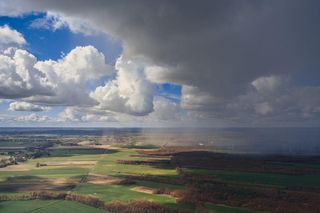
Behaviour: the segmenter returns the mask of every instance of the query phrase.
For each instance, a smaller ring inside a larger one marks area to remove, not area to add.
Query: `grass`
[[[119,176],[126,175],[137,175],[146,174],[153,175],[172,176],[176,176],[175,168],[162,168],[145,165],[128,165],[118,164],[116,160],[145,160],[145,158],[129,156],[137,153],[133,150],[127,149],[121,149],[121,152],[115,152],[107,154],[95,154],[89,155],[87,154],[75,155],[54,156],[42,158],[32,159],[18,166],[28,169],[28,171],[0,171],[0,180],[4,181],[7,177],[24,176],[38,176],[44,178],[64,178],[84,175],[89,172],[93,172],[98,174],[107,175]],[[37,168],[35,166],[37,162],[45,162],[49,161],[53,162],[76,161],[79,160],[93,160],[97,161],[97,165],[81,166],[80,165],[74,166],[54,166],[46,167],[46,166]]]
[[[129,201],[136,200],[146,200],[164,204],[167,203],[175,204],[175,199],[171,197],[167,196],[160,195],[148,194],[140,192],[133,191],[130,189],[138,185],[107,185],[85,184],[79,184],[74,192],[76,193],[83,194],[90,194],[98,197],[104,201],[106,202],[119,201],[123,203],[128,203]]]
[[[178,190],[178,189],[180,190],[186,188],[182,185],[178,185],[162,183],[150,181],[136,181],[136,183],[137,185],[151,188],[155,189],[160,188],[166,188],[174,190]]]
[[[186,186],[147,181],[137,180],[134,184],[128,185],[94,184],[85,182],[88,173],[100,174],[101,175],[123,177],[129,175],[145,175],[164,176],[170,178],[178,178],[177,173],[175,168],[170,166],[162,166],[158,167],[149,165],[137,165],[121,164],[117,163],[118,160],[139,161],[168,160],[168,157],[142,157],[138,155],[135,149],[142,148],[132,144],[115,150],[100,152],[102,150],[54,150],[52,156],[32,159],[18,165],[14,165],[10,167],[24,169],[28,171],[10,171],[0,170],[0,185],[4,186],[9,183],[26,184],[32,184],[32,182],[43,181],[53,178],[70,178],[75,177],[84,179],[83,183],[75,183],[76,187],[70,190],[74,193],[86,195],[93,195],[108,203],[115,201],[119,201],[122,203],[127,203],[134,200],[146,200],[169,206],[187,209],[194,210],[195,206],[191,204],[177,204],[175,198],[169,196],[153,194],[149,194],[141,192],[133,191],[132,188],[139,186],[155,189],[160,188],[167,188],[173,190],[183,190]],[[320,175],[288,175],[260,173],[241,172],[218,170],[194,169],[183,169],[184,171],[197,174],[210,175],[221,181],[232,183],[257,184],[270,185],[282,187],[292,186],[313,187],[320,187]],[[57,213],[66,211],[79,213],[86,212],[101,212],[101,210],[90,207],[69,201],[16,201],[0,202],[0,212],[34,212]],[[222,205],[216,205],[207,203],[205,206],[210,212],[217,213],[253,213],[254,211],[239,208],[235,208]],[[48,162],[65,162],[68,161],[96,161],[96,165],[67,165],[35,167],[37,162],[43,163]],[[15,193],[10,188],[7,193],[0,193],[13,196],[20,193]],[[302,167],[305,165],[299,164],[289,164],[285,166]],[[312,167],[318,167],[315,163]],[[149,147],[142,147],[146,149]]]
[[[119,152],[108,155],[103,155],[99,160],[93,170],[91,171],[98,174],[107,175],[119,176],[124,175],[147,175],[170,176],[177,176],[175,168],[171,167],[165,168],[155,167],[147,165],[138,165],[118,164],[116,160],[146,160],[146,158],[136,157],[130,156],[137,153],[133,150],[127,149],[121,149],[121,151]]]
[[[73,154],[67,155],[60,153],[61,155],[32,159],[19,165],[30,170],[26,171],[0,171],[0,179],[4,185],[8,177],[9,177],[15,181],[31,181],[44,180],[47,178],[63,178],[84,176],[90,172],[110,176],[140,175],[145,174],[175,177],[177,175],[175,168],[162,168],[145,165],[128,165],[118,164],[116,160],[149,160],[142,157],[132,157],[131,155],[136,154],[135,150],[131,149],[120,149],[118,152],[116,151],[104,154]],[[143,186],[153,188],[161,188],[180,189],[183,187],[170,184],[159,183],[150,181],[137,181],[137,183],[133,185],[100,185],[85,183],[79,183],[73,192],[86,195],[91,194],[97,196],[104,201],[109,202],[116,200],[125,203],[127,203],[132,200],[147,200],[169,205],[176,205],[175,199],[168,196],[149,194],[133,191],[130,189],[136,186]],[[96,165],[82,166],[77,165],[69,166],[63,166],[37,167],[35,166],[37,162],[55,162],[76,161],[79,160],[92,160],[97,161]]]
[[[137,153],[133,150],[127,149],[121,149],[121,152],[112,152],[105,154],[78,154],[76,155],[72,154],[68,155],[54,156],[32,159],[19,165],[19,166],[29,170],[27,171],[0,171],[0,179],[10,176],[26,176],[55,177],[70,177],[74,176],[83,175],[90,171],[96,173],[104,175],[118,175],[139,174],[162,175],[175,176],[176,172],[174,168],[162,168],[154,167],[146,165],[128,165],[118,164],[116,160],[145,160],[145,158],[129,156]],[[93,160],[98,161],[96,165],[86,166],[54,166],[46,167],[46,166],[37,168],[35,166],[37,162],[55,162],[74,161],[78,160]],[[56,150],[62,152],[64,150]]]
[[[133,187],[140,186],[145,186],[149,184],[141,184],[138,181],[137,184],[131,185],[106,185],[84,184],[79,184],[74,193],[76,193],[97,196],[102,200],[108,203],[114,201],[118,201],[122,203],[127,203],[131,201],[145,200],[155,202],[161,204],[178,208],[193,210],[195,205],[189,204],[177,204],[175,198],[169,196],[153,194],[148,194],[131,190]],[[156,185],[150,184],[154,186]]]
[[[148,158],[136,155],[136,146],[132,147],[120,148],[117,150],[104,153],[96,150],[80,150],[54,150],[54,154],[48,157],[33,159],[18,165],[29,170],[27,171],[0,171],[0,183],[4,185],[10,176],[12,181],[19,183],[44,180],[51,178],[85,177],[88,173],[92,173],[109,176],[144,175],[148,175],[163,176],[173,178],[177,177],[176,169],[170,166],[164,167],[158,167],[147,165],[138,165],[120,164],[116,162],[119,160],[136,160],[140,161],[159,160],[159,158],[153,157]],[[73,193],[88,195],[93,195],[108,203],[115,201],[119,201],[122,203],[127,203],[134,200],[146,200],[155,202],[161,204],[184,209],[194,210],[195,206],[191,204],[177,204],[175,198],[169,196],[153,194],[149,194],[132,190],[133,187],[141,186],[154,189],[161,188],[167,188],[173,190],[183,190],[185,187],[181,185],[168,184],[151,181],[146,181],[138,180],[135,184],[129,185],[115,185],[105,184],[77,183],[76,187],[72,189]],[[64,212],[67,208],[69,213],[75,212],[79,213],[86,212],[101,212],[101,210],[92,208],[84,205],[68,201],[12,201],[0,203],[0,212],[18,212],[22,209],[26,212],[30,211],[35,212],[55,213]],[[215,176],[223,181],[236,182],[242,182],[266,184],[286,184],[289,178],[277,175],[219,171],[195,169],[189,169],[186,171],[202,174],[207,174]],[[206,204],[206,208],[212,212],[218,213],[222,212],[231,213],[252,213],[252,211],[242,209],[210,204]],[[80,165],[50,166],[36,167],[36,162],[65,162],[67,161],[96,161],[96,165]],[[306,185],[306,181],[312,181],[308,184],[317,184],[320,180],[312,179],[308,178],[300,185]],[[295,183],[295,181],[301,181],[299,177],[295,177],[299,179],[290,180],[289,183]],[[1,194],[16,194],[12,192]],[[161,157],[161,159],[166,159],[166,157]],[[90,151],[97,151],[93,153]]]
[[[27,176],[35,176],[43,178],[66,178],[70,177],[79,176],[86,174],[89,170],[88,168],[76,167],[77,166],[69,167],[57,167],[51,166],[53,167],[42,167],[33,169],[29,171],[1,171],[0,174],[0,179],[3,180],[8,177]]]
[[[0,179],[4,185],[6,180],[9,176],[14,181],[31,181],[44,180],[48,178],[60,178],[79,177],[87,175],[89,172],[109,176],[144,175],[149,175],[164,176],[173,178],[177,177],[176,169],[172,167],[156,167],[148,165],[138,165],[118,164],[117,160],[154,160],[153,158],[137,157],[133,157],[137,152],[131,148],[121,148],[117,151],[102,153],[78,153],[61,150],[56,150],[55,154],[48,157],[33,159],[19,165],[30,170],[26,171],[0,171]],[[132,185],[116,185],[102,184],[78,183],[75,189],[73,189],[73,193],[88,195],[93,195],[108,203],[114,201],[119,201],[123,203],[127,203],[133,200],[146,200],[175,207],[193,210],[194,206],[190,204],[177,204],[175,198],[168,196],[139,192],[131,190],[133,187],[140,186],[148,187],[153,189],[160,188],[166,188],[174,190],[179,189],[184,189],[184,186],[147,181],[139,181]],[[67,208],[74,212],[81,213],[81,210],[77,210],[79,204],[66,201],[21,201],[17,202],[2,202],[0,212],[19,212],[20,208],[26,210],[30,207],[33,212],[44,212],[48,213],[52,212],[57,213],[62,211]],[[94,165],[50,166],[36,167],[36,162],[55,162],[78,161],[89,161],[90,159],[98,162]],[[210,171],[210,174],[231,181],[247,180],[248,177],[242,177],[240,173],[236,177],[234,173],[225,173],[217,171]],[[236,212],[245,213],[242,208],[238,211],[233,208],[222,206],[209,205],[208,208],[217,212]],[[201,170],[196,170],[192,172],[205,173],[209,171]],[[95,208],[92,212],[101,211]],[[15,193],[6,193],[10,195]],[[34,208],[40,208],[35,211]],[[3,208],[6,211],[1,211]],[[91,212],[90,210],[84,212]]]
[[[70,201],[55,200],[45,201],[35,200],[31,200],[33,201],[10,201],[0,202],[0,212],[11,213],[25,213],[29,212],[38,213],[62,213],[66,212],[71,213],[103,213],[108,212],[103,210],[95,208],[82,204]]]

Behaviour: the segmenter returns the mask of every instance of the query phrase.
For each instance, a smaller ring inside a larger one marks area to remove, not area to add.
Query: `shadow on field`
[[[14,177],[9,177],[5,180],[1,182],[0,183],[0,192],[21,192],[34,191],[55,190],[72,190],[76,185],[77,184],[69,183],[64,183],[56,184],[51,182],[47,179],[36,176],[18,176]]]
[[[138,150],[138,157],[145,157],[145,160],[120,160],[116,162],[120,164],[139,165],[146,165],[157,168],[176,168],[177,176],[145,175],[128,175],[124,177],[136,181],[151,181],[155,183],[180,184],[186,187],[180,194],[173,193],[171,189],[159,189],[159,193],[174,194],[177,199],[178,205],[184,205],[191,204],[204,207],[206,203],[217,204],[222,204],[228,206],[244,208],[261,211],[290,212],[318,212],[320,196],[320,156],[291,156],[269,155],[226,154],[203,151],[185,151],[181,152],[162,149],[160,150]],[[150,158],[160,157],[165,156],[170,157],[170,160],[150,160]]]
[[[66,149],[51,149],[49,152],[49,156],[47,157],[70,157],[80,155],[92,155],[109,154],[113,154],[118,152],[118,150],[111,149],[109,150],[97,148],[98,149],[85,149],[76,147],[71,149],[70,148]]]

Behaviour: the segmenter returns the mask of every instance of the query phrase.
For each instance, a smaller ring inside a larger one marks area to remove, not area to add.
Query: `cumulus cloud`
[[[37,59],[33,55],[24,50],[11,48],[0,54],[0,98],[21,98],[28,97],[34,95],[53,95],[52,89],[54,85],[52,84],[44,73],[34,68],[35,63],[36,65]]]
[[[105,63],[105,56],[92,46],[87,46],[83,47],[77,47],[60,60],[56,61],[49,60],[45,61],[39,61],[34,67],[42,71],[47,75],[51,82],[55,82],[57,86],[54,91],[56,95],[49,97],[34,96],[26,100],[38,103],[43,103],[51,105],[87,106],[98,104],[93,99],[89,97],[85,84],[90,80],[98,79],[103,76],[111,74],[113,70],[111,66],[106,64]]]
[[[10,28],[8,25],[3,25],[5,26],[0,26],[0,50],[3,50],[9,47],[16,46],[21,46],[26,44],[26,40],[24,38],[22,34],[15,30]]]
[[[77,33],[82,33],[86,35],[91,35],[97,33],[97,30],[93,29],[95,28],[90,26],[92,25],[82,19],[70,16],[63,15],[63,16],[58,13],[50,11],[46,13],[45,17],[34,20],[30,25],[33,28],[41,28],[55,31],[56,30],[62,28],[69,27],[72,32]]]
[[[96,90],[91,93],[90,96],[99,102],[100,108],[117,112],[125,113],[135,115],[145,115],[153,111],[153,107],[154,85],[146,79],[143,68],[140,64],[143,62],[127,60],[122,56],[117,60],[116,65],[117,74],[116,79],[108,82],[103,86],[96,87]]]
[[[32,111],[36,112],[43,111],[47,111],[51,108],[47,107],[41,106],[33,104],[26,102],[16,101],[11,103],[10,102],[9,109],[11,111]]]
[[[277,91],[286,83],[283,78],[282,78],[279,76],[270,76],[266,77],[260,77],[251,82],[251,85],[260,93],[266,94],[267,93],[271,93],[275,91]]]
[[[117,122],[117,119],[113,117],[110,113],[103,111],[95,110],[92,108],[88,108],[70,107],[66,107],[65,110],[58,115],[57,121],[62,122]]]
[[[51,119],[47,116],[40,116],[34,113],[31,113],[33,114],[22,116],[21,116],[14,118],[15,121],[24,122],[43,122],[48,121]]]
[[[38,69],[41,70],[47,74],[51,79],[58,78],[67,83],[73,83],[82,84],[89,80],[96,79],[104,75],[109,75],[112,73],[112,69],[110,65],[105,64],[105,58],[103,54],[98,51],[95,47],[91,46],[85,46],[83,47],[77,47],[70,51],[66,56],[61,59],[57,61],[50,60],[44,61],[40,61],[34,66]]]
[[[118,120],[111,116],[102,115],[104,116],[93,114],[86,114],[82,116],[81,119],[84,122],[118,122]]]
[[[147,119],[145,120],[154,122],[157,121],[174,121],[176,122],[181,120],[182,118],[182,114],[181,109],[179,104],[169,100],[165,98],[156,98],[154,101],[154,111],[148,115]]]
[[[58,121],[63,122],[67,122],[80,121],[80,113],[75,109],[77,108],[70,107],[66,107],[64,111],[60,113],[59,114],[57,120]]]
[[[11,48],[4,51],[0,56],[0,97],[10,99],[23,98],[24,101],[40,104],[53,105],[84,105],[88,106],[97,104],[97,102],[90,98],[86,89],[86,84],[88,81],[98,79],[103,76],[111,75],[113,68],[105,63],[105,56],[92,46],[86,46],[84,47],[75,47],[72,51],[62,58],[56,61],[52,60],[38,61],[36,57],[24,50]]]

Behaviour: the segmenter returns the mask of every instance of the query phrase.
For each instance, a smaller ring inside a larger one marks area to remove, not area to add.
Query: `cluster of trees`
[[[248,155],[230,154],[218,153],[203,151],[191,151],[189,152],[181,152],[173,154],[171,158],[171,162],[172,166],[177,166],[187,168],[209,169],[212,170],[223,170],[245,172],[268,173],[278,174],[295,175],[320,174],[320,169],[310,166],[311,164],[320,163],[320,156],[303,156],[299,157],[283,156],[262,156]],[[288,166],[288,163],[300,163],[306,165],[300,167],[292,166]]]
[[[96,197],[83,195],[73,194],[69,193],[65,195],[65,200],[68,200],[77,202],[91,206],[96,208],[100,208],[104,209],[105,207],[105,203],[103,201]]]
[[[184,190],[177,190],[179,189],[174,190],[167,188],[158,188],[153,190],[153,194],[158,194],[169,195],[173,197],[178,198],[178,199],[183,196],[184,192]]]
[[[200,208],[205,203],[209,203],[224,204],[228,206],[240,207],[255,210],[262,211],[285,212],[299,213],[303,212],[314,213],[319,212],[320,206],[319,199],[320,201],[320,192],[315,188],[310,191],[297,191],[296,189],[271,187],[265,186],[257,186],[245,184],[234,183],[228,183],[217,180],[211,179],[204,175],[194,175],[183,173],[182,178],[186,184],[186,189],[177,199],[177,203],[191,203]]]
[[[14,200],[14,201],[33,200],[64,200],[66,197],[68,193],[56,193],[44,191],[39,191],[41,192],[32,192],[25,194],[18,195],[18,194],[11,195],[9,194],[1,194],[0,197],[0,201],[10,201]]]
[[[48,164],[44,163],[37,162],[36,165],[36,167],[48,166],[46,165]]]
[[[18,163],[19,162],[24,162],[28,160],[28,159],[32,157],[32,155],[31,154],[20,151],[16,152],[8,152],[8,156],[9,154],[10,156],[9,158],[1,159],[0,162],[0,168],[2,168],[10,165],[14,165]]]
[[[11,151],[7,153],[10,157],[6,159],[1,159],[0,162],[0,168],[6,167],[6,166],[18,164],[20,162],[24,162],[28,160],[28,159],[37,158],[44,156],[48,156],[50,154],[43,148],[29,148],[25,151],[21,151],[13,152]]]
[[[1,168],[11,165],[17,164],[17,163],[14,157],[12,157],[5,159],[1,159],[0,162],[0,168]]]

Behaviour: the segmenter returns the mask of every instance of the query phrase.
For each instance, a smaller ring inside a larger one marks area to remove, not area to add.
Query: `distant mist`
[[[165,128],[0,128],[0,135],[29,134],[39,134],[72,135],[87,136],[85,135],[98,136],[105,136],[128,137],[134,138],[133,142],[141,144],[152,144],[160,146],[191,146],[202,149],[219,152],[246,153],[263,154],[298,155],[320,155],[320,128],[200,128],[202,129],[174,128],[167,129]]]

